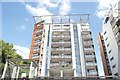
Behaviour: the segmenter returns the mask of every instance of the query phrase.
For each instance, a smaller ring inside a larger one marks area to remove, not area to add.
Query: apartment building
[[[92,33],[90,29],[89,19],[89,15],[87,14],[81,14],[77,15],[60,15],[42,16],[35,16],[34,18],[36,23],[34,28],[32,41],[30,55],[30,59],[38,60],[39,62],[39,76],[43,76],[44,77],[46,76],[51,77],[49,76],[56,77],[71,77],[90,76],[98,76],[98,70],[95,52],[94,50],[94,46],[93,42]],[[36,47],[36,42],[37,32],[36,32],[39,28],[40,26],[40,31],[42,28],[42,33],[38,36],[41,36],[38,43],[40,43],[40,45]],[[38,53],[35,51],[38,50]],[[42,19],[41,21],[39,20]],[[43,20],[45,21],[42,21]]]
[[[98,41],[99,45],[102,58],[103,66],[105,74],[105,75],[109,75],[116,76],[120,75],[120,70],[119,72],[120,68],[120,62],[119,64],[120,55],[120,16],[118,11],[115,11],[111,10],[108,16],[104,18],[106,19],[103,20],[102,31],[102,32],[98,34]],[[120,2],[119,3],[120,5]]]

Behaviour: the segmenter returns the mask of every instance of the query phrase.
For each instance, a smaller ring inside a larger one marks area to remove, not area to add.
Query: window
[[[112,68],[115,68],[116,66],[117,65],[113,65]]]
[[[109,38],[107,37],[106,37],[105,41]]]
[[[109,47],[109,43],[108,42],[107,47]]]
[[[118,76],[118,73],[113,74],[116,76]]]
[[[105,36],[106,32],[106,30],[104,33]]]
[[[107,23],[109,19],[109,17],[106,17],[105,22],[103,23]]]
[[[109,50],[109,55],[111,52],[111,50]]]
[[[109,59],[111,60],[109,61],[111,61],[115,58],[113,57]]]

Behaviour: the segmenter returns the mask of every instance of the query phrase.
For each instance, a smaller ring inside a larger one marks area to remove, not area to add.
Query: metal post
[[[4,70],[2,76],[2,78],[5,78],[5,74],[8,66],[8,61],[7,60],[4,68]]]

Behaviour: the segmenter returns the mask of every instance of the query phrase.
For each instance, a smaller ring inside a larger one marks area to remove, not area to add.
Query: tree
[[[4,65],[6,61],[6,59],[22,59],[22,57],[14,51],[16,50],[14,49],[13,48],[13,44],[11,44],[7,43],[2,40],[0,40],[0,60],[1,58],[0,63],[0,70],[1,68],[0,72],[4,71],[3,70],[4,66]],[[2,71],[1,71],[1,70],[2,70]]]

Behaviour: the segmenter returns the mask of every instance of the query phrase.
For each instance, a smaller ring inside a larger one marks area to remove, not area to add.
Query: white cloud
[[[50,0],[36,0],[39,1],[37,6],[35,7],[32,6],[28,4],[25,4],[26,8],[28,11],[30,13],[34,16],[39,16],[46,15],[50,15],[54,14],[54,12],[50,12],[49,9],[58,8],[59,8],[59,13],[57,14],[62,14],[63,15],[68,13],[71,9],[70,0],[58,0],[57,2],[53,2]]]
[[[61,5],[59,11],[61,15],[64,15],[68,13],[71,9],[70,0],[61,0]]]
[[[114,9],[118,8],[117,4],[115,7],[115,4],[119,1],[117,0],[98,0],[99,6],[98,4],[97,16],[100,18],[104,18],[109,12],[111,8]],[[111,5],[112,5],[112,6],[111,7]]]
[[[26,26],[25,25],[21,25],[15,28],[18,29],[16,30],[22,31],[26,30]]]
[[[68,14],[71,9],[70,1],[68,0],[58,0],[57,2],[53,2],[50,0],[36,0],[38,1],[38,5],[37,3],[36,7],[34,7],[29,4],[25,4],[27,11],[33,16],[41,16],[50,15],[54,15],[54,12],[50,12],[49,10],[55,8],[57,9],[58,7],[59,11],[57,14],[59,14],[63,15]],[[48,17],[34,17],[35,21],[39,22],[40,20],[41,22],[41,19],[46,21],[48,23],[52,21],[50,16],[46,16]]]
[[[32,7],[31,5],[27,4],[26,5],[26,9],[34,16],[38,16],[47,15],[51,15],[51,13],[45,8],[47,7],[40,7],[42,8],[36,7]]]
[[[15,52],[23,57],[23,59],[29,59],[29,52],[30,52],[29,48],[18,45],[14,45],[14,47],[13,48],[17,51]]]
[[[49,7],[50,8],[54,8],[58,7],[58,3],[54,3],[49,0],[38,0],[40,1],[38,7],[45,6]],[[60,0],[58,0],[58,1],[59,1]]]

